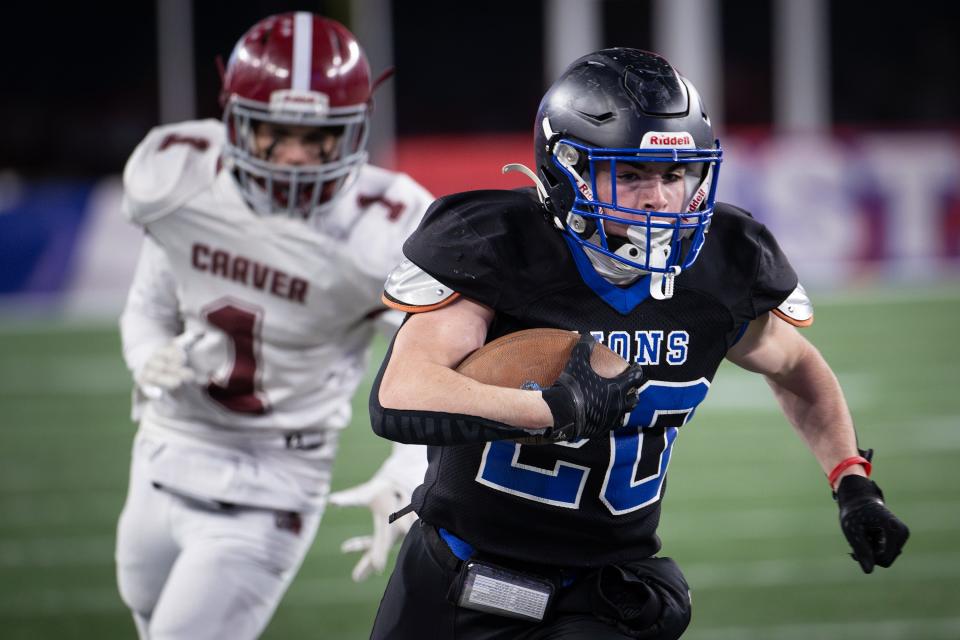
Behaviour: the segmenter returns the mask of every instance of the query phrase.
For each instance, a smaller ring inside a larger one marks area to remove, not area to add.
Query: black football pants
[[[447,600],[447,593],[457,576],[457,559],[444,543],[418,521],[406,536],[379,608],[371,635],[371,640],[422,640],[427,637],[442,640],[533,640],[562,639],[606,640],[631,638],[587,612],[560,613],[539,624],[458,607]]]

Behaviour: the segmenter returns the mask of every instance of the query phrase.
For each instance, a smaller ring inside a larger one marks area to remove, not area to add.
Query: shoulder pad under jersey
[[[798,284],[796,288],[785,301],[780,304],[777,308],[773,309],[773,313],[785,321],[795,326],[802,327],[812,325],[814,316],[812,303],[802,285]]]
[[[411,313],[415,313],[435,310],[452,302],[460,295],[442,284],[409,260],[405,259],[391,272],[386,281],[382,301],[389,307]]]
[[[437,199],[425,214],[421,224],[403,245],[403,254],[437,280],[465,297],[494,309],[506,312],[518,310],[549,288],[569,286],[568,272],[577,274],[572,260],[558,260],[558,255],[567,256],[568,250],[562,236],[543,215],[544,210],[531,189],[525,191],[481,190],[446,195]]]
[[[126,164],[123,175],[124,191],[122,209],[131,221],[142,225],[161,217],[181,205],[191,197],[212,184],[215,178],[224,138],[223,124],[219,120],[209,119],[155,127],[137,147]]]
[[[711,224],[710,231],[697,262],[677,281],[677,286],[701,289],[726,307],[731,313],[732,327],[738,327],[770,312],[786,301],[797,288],[798,279],[795,271],[770,230],[744,210],[718,201]]]

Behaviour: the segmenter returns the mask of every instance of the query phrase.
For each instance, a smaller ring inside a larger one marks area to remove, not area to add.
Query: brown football
[[[519,331],[497,338],[470,354],[456,369],[459,373],[485,384],[518,389],[533,382],[541,388],[551,387],[561,373],[579,336],[576,332],[557,329],[539,328]],[[591,354],[591,366],[602,377],[613,377],[626,370],[627,362],[604,345],[598,343]]]

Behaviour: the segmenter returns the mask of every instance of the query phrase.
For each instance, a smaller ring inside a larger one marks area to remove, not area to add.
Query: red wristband
[[[863,466],[867,477],[870,476],[872,468],[870,461],[860,455],[847,458],[838,463],[828,475],[828,482],[832,490],[834,484],[842,472],[851,466],[859,464]]]

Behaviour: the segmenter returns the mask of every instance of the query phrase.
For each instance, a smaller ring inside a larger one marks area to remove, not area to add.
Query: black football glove
[[[900,553],[909,536],[909,528],[901,521],[884,505],[882,492],[875,483],[862,476],[849,475],[842,478],[836,493],[839,509],[839,517],[842,530],[853,550],[852,557],[858,562],[865,573],[871,573],[876,565],[883,567],[889,567]]]
[[[590,362],[591,354],[597,342],[590,334],[583,334],[574,347],[562,373],[554,384],[542,391],[543,398],[549,407],[554,418],[554,426],[548,438],[555,441],[573,440],[601,435],[623,425],[625,415],[636,406],[638,388],[643,376],[639,366],[631,363],[625,371],[613,378],[604,378],[594,371]]]

